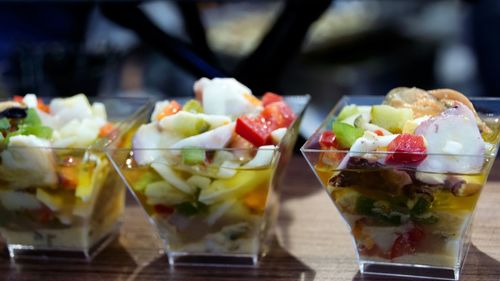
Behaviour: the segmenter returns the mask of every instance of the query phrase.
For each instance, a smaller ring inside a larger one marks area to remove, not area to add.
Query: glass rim
[[[493,149],[491,153],[479,154],[458,154],[444,153],[402,152],[380,151],[371,151],[367,152],[361,151],[354,151],[339,149],[329,149],[311,148],[312,142],[322,131],[330,123],[330,119],[335,116],[335,113],[340,110],[349,99],[361,99],[365,98],[374,99],[383,99],[385,95],[343,95],[326,116],[315,130],[313,134],[309,137],[307,139],[299,150],[304,153],[313,153],[330,152],[339,153],[360,154],[387,155],[401,154],[410,155],[442,156],[443,157],[478,157],[495,158],[497,154],[500,145],[500,141],[493,145]],[[500,105],[500,97],[479,97],[468,97],[471,102],[478,101],[485,101],[499,103]]]
[[[156,148],[148,147],[144,148],[122,147],[106,147],[102,150],[109,151],[129,151],[133,150],[148,151],[182,151],[198,149],[202,149],[206,151],[255,151],[259,150],[270,151],[279,151],[283,146],[281,141],[273,147],[262,148],[262,146],[258,147],[244,148],[214,148],[194,147],[172,148]],[[301,104],[296,113],[297,117],[286,129],[288,130],[294,126],[298,121],[304,113],[311,99],[311,95],[307,94],[303,94],[299,95],[280,95],[286,99],[300,100]],[[184,100],[195,99],[192,97],[172,96],[174,97],[165,97],[165,99],[174,100],[178,100],[182,99]],[[152,100],[145,108],[146,111],[154,108],[156,102],[162,100],[160,99],[158,100]],[[150,122],[141,124],[141,125],[150,124]]]
[[[128,116],[113,122],[116,127],[106,135],[98,138],[90,145],[83,147],[64,147],[52,145],[46,146],[7,146],[2,149],[2,151],[13,149],[47,149],[58,150],[87,151],[95,151],[102,150],[119,138],[114,135],[117,131],[119,135],[121,129],[127,126],[128,122],[133,122],[143,112],[149,109],[149,105],[153,104],[153,99],[147,96],[141,97],[135,97],[118,95],[116,96],[103,97],[99,96],[86,96],[91,103],[109,100],[123,104],[131,101],[138,102],[137,108]],[[73,96],[57,97],[59,96],[37,96],[37,98],[52,100],[58,98],[69,98]],[[13,96],[0,98],[0,102],[5,101],[12,101]],[[109,115],[109,111],[106,107],[106,114]],[[24,95],[30,94],[29,92]],[[108,123],[109,121],[109,116],[108,117]],[[79,93],[74,95],[81,94]]]
[[[89,101],[110,100],[141,100],[150,101],[155,100],[151,97],[147,96],[132,96],[126,95],[104,96],[90,96],[84,93],[76,93],[72,95],[66,96],[56,96],[38,95],[35,93],[27,93],[22,96],[23,97],[29,94],[34,94],[38,98],[40,98],[45,101],[45,99],[50,100],[61,98],[61,99],[66,98],[70,98],[77,95],[82,94],[86,96]],[[0,98],[0,102],[3,101],[10,101],[12,100],[14,96],[21,96],[19,95],[11,95],[9,96]]]
[[[355,151],[345,150],[327,149],[323,149],[307,148],[301,147],[300,150],[306,153],[320,153],[329,152],[333,153],[354,154],[358,154],[387,155],[420,155],[431,156],[454,157],[481,157],[492,158],[496,157],[495,151],[488,154],[461,154],[439,153],[413,152],[406,152],[384,151]]]

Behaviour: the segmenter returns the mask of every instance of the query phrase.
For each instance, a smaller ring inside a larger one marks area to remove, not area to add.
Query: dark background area
[[[282,94],[311,94],[312,102],[304,120],[302,133],[306,136],[312,132],[321,119],[342,95],[384,94],[396,86],[415,86],[427,89],[443,87],[454,88],[470,96],[500,96],[500,48],[500,1],[492,0],[464,1],[455,0],[427,1],[366,0],[306,1],[286,1],[42,1],[0,2],[0,95],[7,96],[32,92],[45,96],[67,96],[82,92],[91,95],[146,95],[158,98],[192,95],[192,83],[200,77],[233,76],[250,86],[256,96],[269,89]]]

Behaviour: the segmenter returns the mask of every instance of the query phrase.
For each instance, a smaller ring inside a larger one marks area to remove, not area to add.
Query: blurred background
[[[145,95],[160,98],[192,95],[192,84],[200,77],[232,76],[248,85],[257,96],[269,91],[285,94],[311,94],[312,101],[303,123],[302,132],[306,138],[318,126],[320,121],[342,95],[383,95],[396,86],[414,86],[426,89],[445,87],[457,89],[470,96],[500,96],[500,78],[500,0],[445,0],[435,1],[358,0],[206,1],[48,1],[0,1],[0,95],[4,97],[18,94],[33,93],[44,96],[67,96],[82,92],[92,96]]]

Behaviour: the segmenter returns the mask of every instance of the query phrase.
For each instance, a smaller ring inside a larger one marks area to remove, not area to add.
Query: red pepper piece
[[[265,106],[266,106],[272,103],[276,102],[283,101],[283,97],[279,95],[272,92],[267,92],[263,95],[262,100],[262,105]]]
[[[426,154],[424,154],[426,151],[425,141],[423,137],[419,135],[405,134],[401,134],[388,144],[387,149],[388,152],[395,152],[388,155],[386,159],[386,164],[414,164],[418,163],[422,161],[426,158]]]
[[[277,101],[279,102],[274,102],[264,107],[264,109],[260,115],[269,121],[270,121],[274,129],[283,128],[287,128],[296,118],[296,116],[292,109],[283,101]]]
[[[242,116],[236,120],[236,125],[235,129],[236,133],[254,145],[258,147],[267,144],[270,134],[274,129],[272,125],[269,121],[262,117],[258,117],[254,118],[247,116]]]

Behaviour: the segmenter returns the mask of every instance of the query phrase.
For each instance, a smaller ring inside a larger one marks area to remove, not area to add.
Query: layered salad
[[[98,141],[115,133],[114,125],[108,122],[104,104],[97,102],[91,104],[85,95],[81,94],[66,98],[53,98],[48,105],[31,93],[24,96],[15,96],[13,100],[0,102],[0,234],[5,239],[11,253],[15,250],[50,250],[87,251],[114,228],[123,210],[124,198],[123,188],[118,188],[112,185],[109,173],[111,166],[104,153],[93,149]],[[105,185],[106,180],[111,185]]]
[[[448,89],[426,91],[418,88],[395,88],[387,94],[382,104],[369,106],[352,104],[345,105],[323,131],[319,133],[315,141],[321,152],[314,168],[341,214],[351,228],[361,261],[378,261],[394,263],[431,265],[442,267],[454,267],[460,264],[464,254],[473,212],[498,148],[500,129],[500,116],[478,114],[470,101],[461,93]]]
[[[283,97],[269,92],[260,99],[254,96],[249,88],[231,78],[202,78],[193,85],[196,97],[183,103],[173,100],[157,101],[148,123],[139,126],[132,139],[132,150],[128,151],[125,158],[117,161],[123,174],[131,189],[155,223],[167,247],[168,254],[240,254],[253,255],[258,253],[267,223],[266,207],[272,190],[272,177],[277,164],[280,143],[298,114],[285,102]],[[119,150],[112,158],[120,159]]]

